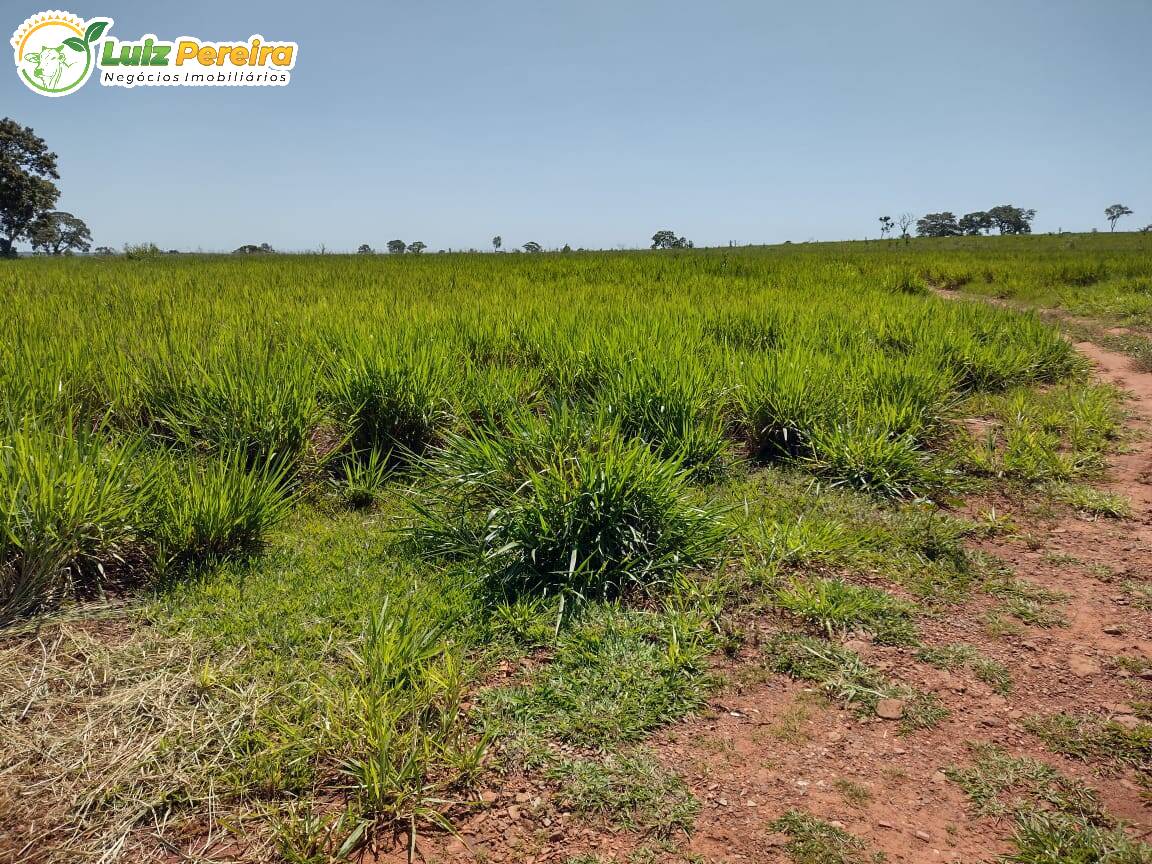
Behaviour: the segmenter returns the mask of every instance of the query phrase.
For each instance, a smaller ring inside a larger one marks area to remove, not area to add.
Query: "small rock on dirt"
[[[878,700],[875,711],[877,716],[883,719],[894,720],[898,720],[903,718],[905,709],[905,704],[904,700],[891,698],[887,698]]]

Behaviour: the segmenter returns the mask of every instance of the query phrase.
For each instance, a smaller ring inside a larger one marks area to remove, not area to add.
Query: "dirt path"
[[[1025,725],[1028,718],[1066,712],[1091,719],[1134,723],[1132,701],[1152,699],[1152,612],[1136,603],[1126,581],[1148,579],[1152,564],[1152,375],[1131,370],[1129,358],[1084,342],[1076,347],[1094,362],[1101,378],[1131,393],[1128,450],[1115,456],[1110,475],[1099,487],[1129,497],[1136,515],[1132,520],[1088,520],[1069,513],[1030,521],[1014,500],[996,501],[997,509],[1018,517],[1019,534],[972,544],[1002,560],[1018,578],[1068,596],[1060,605],[1068,626],[1021,626],[1017,632],[992,633],[987,620],[998,601],[982,593],[922,625],[923,642],[931,647],[965,643],[1007,667],[1016,686],[1005,696],[974,676],[970,667],[946,672],[916,660],[916,649],[883,647],[856,639],[850,647],[892,678],[938,696],[951,713],[938,727],[903,736],[898,723],[830,706],[803,684],[763,671],[762,641],[775,624],[765,620],[741,656],[722,670],[734,680],[746,680],[713,701],[710,711],[665,730],[648,743],[650,751],[687,782],[703,808],[685,848],[639,861],[773,862],[790,860],[772,823],[789,810],[803,810],[859,837],[892,862],[988,862],[1011,849],[1012,819],[975,816],[963,791],[945,776],[946,767],[972,763],[972,742],[996,744],[1009,754],[1039,759],[1098,790],[1108,812],[1129,824],[1133,837],[1152,839],[1152,804],[1133,770],[1057,756]],[[422,858],[431,861],[567,861],[585,853],[604,861],[627,861],[643,840],[626,831],[535,825],[523,790],[507,791],[464,829],[461,841],[421,843]],[[400,848],[380,860],[403,860]]]

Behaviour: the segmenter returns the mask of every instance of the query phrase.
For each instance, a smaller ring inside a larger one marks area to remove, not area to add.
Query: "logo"
[[[96,70],[102,86],[282,86],[287,84],[299,50],[296,42],[274,42],[256,34],[241,42],[212,42],[185,35],[169,42],[150,33],[131,41],[104,35],[114,21],[103,17],[86,20],[62,11],[48,11],[28,18],[12,37],[17,72],[28,88],[45,96],[62,96],[78,90]]]
[[[86,21],[66,12],[50,11],[29,18],[14,34],[11,41],[15,51],[15,62],[21,78],[30,89],[41,94],[54,97],[68,94],[86,83],[96,65],[96,53],[94,44],[112,23],[111,19],[99,18]]]

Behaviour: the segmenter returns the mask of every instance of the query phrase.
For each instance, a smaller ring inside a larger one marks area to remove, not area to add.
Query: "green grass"
[[[882,853],[869,853],[867,845],[861,840],[839,828],[801,811],[791,810],[772,823],[772,830],[789,835],[789,842],[784,846],[791,860],[799,864],[878,864],[886,859]]]
[[[1143,773],[1148,781],[1152,783],[1152,723],[1141,723],[1130,729],[1117,723],[1063,713],[1026,718],[1025,726],[1055,751],[1079,759],[1100,763],[1114,767],[1130,766]]]
[[[876,588],[855,586],[838,579],[800,580],[796,579],[777,594],[776,601],[781,608],[802,620],[813,624],[830,636],[847,633],[855,629],[866,631],[883,644],[906,644],[915,641],[916,631],[911,619],[913,607]]]
[[[865,630],[886,643],[914,642],[915,600],[940,611],[986,586],[1018,617],[1050,621],[1053,599],[1007,579],[962,544],[1001,522],[967,523],[939,506],[982,484],[1034,489],[1103,515],[1120,505],[1082,492],[1116,442],[1118,407],[1113,392],[1087,384],[1082,361],[1056,330],[1031,314],[934,298],[927,285],[1029,285],[1092,263],[1142,276],[1147,249],[1104,237],[1086,252],[1046,238],[557,256],[186,256],[10,261],[0,268],[8,318],[0,348],[0,623],[32,628],[72,600],[133,595],[104,636],[95,622],[45,624],[53,639],[15,643],[0,669],[13,694],[0,707],[21,735],[0,745],[0,761],[18,763],[28,789],[18,824],[54,832],[77,858],[155,828],[167,843],[189,827],[242,836],[258,856],[308,862],[348,852],[386,832],[443,824],[489,771],[554,766],[558,744],[578,745],[596,758],[565,756],[563,786],[603,817],[672,836],[690,826],[694,804],[632,744],[702,706],[715,688],[711,656],[742,649],[744,612],[776,601],[803,626],[828,635]],[[882,696],[905,699],[904,732],[938,723],[946,709],[827,641],[787,636],[774,666],[865,712]],[[1004,692],[1004,669],[971,657],[973,672]],[[966,421],[976,415],[993,424],[990,440],[973,438]]]
[[[598,760],[584,759],[560,759],[546,769],[546,777],[559,784],[558,805],[588,819],[599,820],[612,826],[663,839],[690,834],[700,805],[682,781],[646,754],[625,752]]]
[[[797,679],[815,683],[827,697],[848,706],[865,715],[873,712],[881,699],[894,698],[904,701],[904,714],[901,727],[904,732],[930,728],[942,722],[948,715],[948,711],[933,694],[920,693],[907,686],[891,682],[882,673],[868,665],[854,652],[830,642],[801,635],[782,633],[773,638],[766,647],[765,654],[769,668]]]

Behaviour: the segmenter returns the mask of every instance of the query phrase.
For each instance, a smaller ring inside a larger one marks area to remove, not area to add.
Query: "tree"
[[[526,253],[539,253],[543,251],[543,248],[540,243],[534,241],[530,241],[522,245],[522,247]]]
[[[427,244],[421,241],[416,241],[408,245],[408,252],[412,254],[420,254],[427,248]]]
[[[916,228],[918,236],[927,237],[946,237],[957,236],[961,233],[955,215],[949,211],[927,214],[916,222]]]
[[[897,220],[897,224],[901,231],[901,236],[904,240],[909,238],[909,230],[916,221],[915,215],[908,212],[900,214]]]
[[[374,250],[372,248],[369,244],[362,244],[357,248],[357,253],[367,255],[374,254]]]
[[[681,248],[694,248],[693,242],[688,240],[684,236],[679,237],[671,230],[664,229],[657,232],[653,235],[651,249],[658,249]]]
[[[387,246],[390,254],[402,254],[407,250],[407,245],[404,241],[397,239],[388,241]]]
[[[58,211],[51,211],[40,215],[29,228],[27,233],[34,250],[53,255],[69,254],[90,251],[92,238],[88,226],[80,219],[70,213]]]
[[[1114,231],[1116,222],[1122,217],[1134,213],[1131,209],[1124,205],[1120,204],[1114,204],[1105,209],[1106,217],[1110,223],[1110,230]]]
[[[1152,233],[1152,224],[1150,224],[1140,229],[1140,233]]]
[[[59,191],[51,179],[59,179],[56,154],[49,151],[45,142],[29,127],[25,127],[10,118],[2,118],[0,122],[0,257],[12,257],[15,253],[14,246],[16,242],[27,237],[32,224],[45,212],[52,209],[59,197]]]
[[[881,238],[885,238],[889,236],[894,224],[892,218],[889,216],[879,217]]]
[[[982,233],[987,234],[993,226],[993,222],[990,214],[986,211],[976,211],[966,214],[959,220],[958,227],[965,234],[972,236],[978,235]]]
[[[93,252],[94,254],[99,255],[113,255],[117,253],[112,247],[104,246],[98,246]]]
[[[502,239],[500,235],[497,235],[492,238],[492,244],[494,248],[494,251],[498,252],[502,246]]]
[[[1011,234],[1018,235],[1031,234],[1031,222],[1034,218],[1036,211],[1019,208],[1012,205],[1000,205],[989,210],[988,215],[992,223],[999,231],[1001,235]]]
[[[566,243],[562,248],[561,251],[563,253],[568,253],[572,252],[572,249],[570,245]]]
[[[270,254],[274,252],[273,247],[267,243],[262,243],[258,245],[252,244],[246,244],[241,246],[234,250],[234,254]]]

